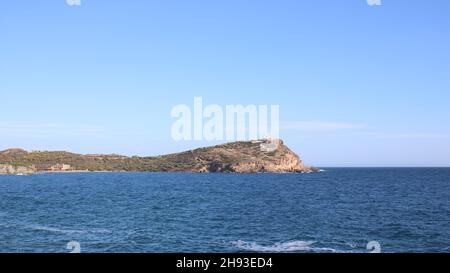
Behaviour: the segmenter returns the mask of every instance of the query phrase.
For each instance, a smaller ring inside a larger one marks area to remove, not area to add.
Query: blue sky
[[[68,150],[83,153],[113,153],[147,155],[162,154],[212,144],[205,141],[178,142],[172,141],[170,128],[174,121],[170,114],[172,107],[178,104],[192,105],[194,96],[202,96],[205,104],[279,104],[282,124],[281,138],[309,164],[319,166],[450,166],[450,0],[382,0],[382,6],[369,6],[365,0],[281,0],[153,1],[143,0],[81,0],[81,6],[68,6],[64,0],[35,1],[29,0],[2,1],[0,8],[0,148],[21,147],[31,150]]]

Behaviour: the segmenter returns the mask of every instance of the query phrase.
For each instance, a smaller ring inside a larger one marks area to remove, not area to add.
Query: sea
[[[242,253],[251,252],[286,253],[364,253],[374,251],[392,253],[417,252],[450,252],[450,168],[325,168],[322,172],[307,174],[226,174],[160,173],[85,173],[39,174],[28,176],[0,176],[0,252],[51,253],[79,252],[94,253],[151,253],[196,252]]]

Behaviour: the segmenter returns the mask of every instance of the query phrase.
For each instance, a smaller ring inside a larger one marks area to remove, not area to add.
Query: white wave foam
[[[111,230],[107,229],[104,229],[100,228],[98,229],[94,229],[88,232],[93,233],[111,233]]]
[[[269,246],[265,246],[254,242],[248,242],[239,240],[231,243],[236,247],[247,251],[258,252],[300,252],[304,251],[305,252],[338,252],[334,249],[330,248],[316,248],[311,246],[317,242],[311,241],[294,241],[282,243],[277,243],[273,245]]]
[[[31,229],[38,231],[42,231],[58,233],[67,234],[78,234],[97,233],[111,233],[111,231],[107,229],[103,229],[99,228],[100,229],[84,230],[64,229],[51,227],[43,226],[30,226]]]
[[[30,228],[37,231],[44,231],[57,233],[70,234],[83,234],[88,232],[86,231],[80,230],[76,230],[62,229],[50,227],[42,226],[31,226]]]

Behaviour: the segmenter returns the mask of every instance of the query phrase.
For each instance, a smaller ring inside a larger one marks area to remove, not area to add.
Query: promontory
[[[280,140],[241,141],[187,151],[179,153],[160,156],[146,157],[135,156],[131,157],[113,154],[89,154],[85,155],[61,151],[35,151],[29,152],[22,149],[10,149],[0,152],[0,174],[31,174],[39,172],[69,172],[92,171],[123,172],[179,172],[212,173],[216,172],[225,173],[307,173],[319,171],[318,169],[304,165],[303,161]]]

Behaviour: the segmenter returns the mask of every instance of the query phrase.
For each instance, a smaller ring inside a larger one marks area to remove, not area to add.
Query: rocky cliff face
[[[0,174],[31,174],[35,172],[35,169],[31,167],[19,166],[8,165],[4,164],[0,164]]]
[[[117,155],[82,155],[65,152],[28,152],[18,149],[13,149],[0,152],[0,173],[29,173],[35,171],[75,171],[79,170],[100,171],[158,172],[221,172],[254,173],[264,172],[275,173],[290,172],[303,173],[314,172],[318,169],[305,166],[298,156],[293,152],[280,140],[274,141],[261,140],[257,141],[248,141],[236,142],[193,150],[180,153],[154,157],[129,157]],[[66,166],[71,168],[62,168]]]
[[[287,172],[306,173],[318,171],[317,169],[305,166],[298,156],[293,152],[280,140],[273,141],[265,140],[256,141],[236,142],[205,148],[198,149],[182,153],[170,155],[163,157],[166,161],[177,163],[177,162],[185,164],[176,164],[172,171],[207,172],[226,172],[249,173],[258,173],[262,172],[277,173]]]

